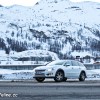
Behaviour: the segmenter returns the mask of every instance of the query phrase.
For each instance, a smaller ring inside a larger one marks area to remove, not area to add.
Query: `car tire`
[[[79,81],[85,81],[86,76],[85,73],[86,72],[81,72],[79,77]]]
[[[38,78],[34,78],[39,82],[43,82],[45,79],[46,78],[39,77]]]
[[[64,81],[64,72],[62,71],[57,71],[54,79],[56,82],[60,82]]]
[[[66,76],[63,80],[65,83],[67,80]]]

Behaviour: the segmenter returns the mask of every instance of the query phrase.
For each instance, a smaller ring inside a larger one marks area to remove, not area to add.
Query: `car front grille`
[[[35,76],[40,75],[45,76],[45,70],[35,70]]]

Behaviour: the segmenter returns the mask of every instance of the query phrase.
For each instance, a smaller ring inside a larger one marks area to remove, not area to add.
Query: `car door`
[[[78,64],[77,61],[71,60],[73,61],[67,61],[64,66],[66,67],[65,71],[67,79],[68,78],[78,78],[79,77],[80,69]]]
[[[65,76],[68,78],[72,78],[73,69],[72,62],[70,61],[66,61],[65,65],[64,63],[65,69]]]
[[[79,61],[74,61],[73,59],[72,64],[73,68],[72,69],[72,76],[77,78],[78,76],[79,78],[80,72],[81,70],[79,65],[78,62]]]

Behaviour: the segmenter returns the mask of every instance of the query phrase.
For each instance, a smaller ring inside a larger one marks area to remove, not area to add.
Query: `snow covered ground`
[[[33,79],[33,70],[16,70],[4,69],[0,69],[0,80],[26,80],[24,79],[28,80],[26,79],[30,80],[28,79]],[[100,80],[100,69],[96,69],[92,70],[87,70],[87,79],[85,80]]]
[[[9,80],[10,78],[10,80],[19,79],[32,79],[33,75],[32,71],[33,73],[33,70],[16,70],[4,69],[0,69],[0,79],[3,80],[7,80],[5,79]]]

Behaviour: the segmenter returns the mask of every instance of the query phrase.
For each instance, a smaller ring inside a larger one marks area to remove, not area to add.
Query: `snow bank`
[[[10,80],[17,79],[32,79],[33,75],[33,70],[16,70],[4,69],[0,69],[0,78],[4,80],[7,79],[12,79]]]
[[[19,59],[21,57],[43,57],[41,56],[45,57],[50,56],[54,59],[52,60],[58,59],[57,55],[55,53],[45,50],[25,50],[27,51],[23,51],[19,53],[17,53],[17,58],[19,55]],[[15,56],[15,55],[14,54],[14,56]]]
[[[28,50],[20,52],[12,52],[8,55],[4,53],[6,52],[2,50],[0,50],[0,55],[1,53],[0,60],[0,65],[31,65],[36,64],[36,61],[15,61],[19,59],[17,58],[29,57],[27,58],[36,57],[41,57],[39,58],[44,57],[51,57],[53,61],[54,60],[59,60],[58,55],[56,53],[46,50]],[[46,62],[42,61],[38,61],[39,64],[43,64]]]
[[[88,70],[87,72],[88,74],[88,78],[100,78],[100,69],[95,69],[93,70]]]

